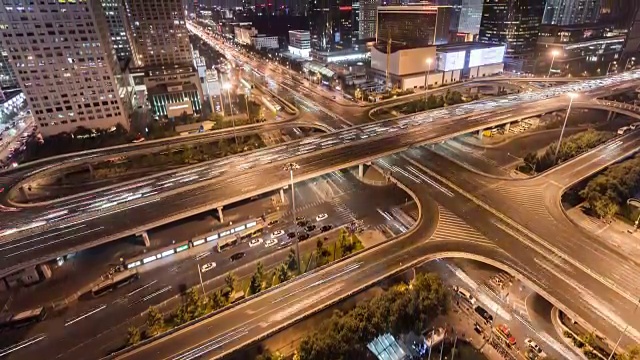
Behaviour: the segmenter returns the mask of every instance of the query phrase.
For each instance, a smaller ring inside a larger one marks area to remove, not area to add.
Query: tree
[[[220,309],[227,305],[229,302],[229,298],[225,297],[222,292],[221,290],[217,290],[210,295],[210,301],[212,306],[212,310],[215,311]]]
[[[225,280],[225,297],[227,298],[228,302],[236,291],[237,278],[233,272],[229,272],[226,276],[224,282]]]
[[[141,340],[141,335],[139,330],[137,326],[132,326],[128,328],[127,333],[127,338],[126,345],[128,346],[132,346],[138,344]]]
[[[289,251],[286,261],[285,261],[287,269],[291,272],[297,271],[298,269],[297,256],[295,251],[292,247]]]
[[[282,263],[278,266],[277,266],[274,273],[273,282],[274,285],[285,282],[291,278],[288,268],[286,263]]]
[[[256,270],[252,276],[250,282],[248,293],[249,296],[259,293],[263,288],[263,281],[264,271],[263,266],[261,262],[258,262]]]
[[[164,328],[164,318],[162,314],[156,309],[158,308],[151,306],[148,311],[146,324],[147,328],[147,335],[151,337],[155,336],[163,332]]]
[[[432,94],[430,94],[427,98],[427,109],[433,109],[437,107],[438,107],[438,101],[436,97]]]

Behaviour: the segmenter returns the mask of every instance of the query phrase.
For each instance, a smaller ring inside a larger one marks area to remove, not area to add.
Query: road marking
[[[25,244],[31,242],[46,238],[66,232],[78,229],[83,227],[87,225],[81,225],[76,227],[52,233],[42,236],[27,240],[19,242],[19,243],[0,248],[0,251],[3,251],[7,249]],[[20,240],[18,239],[14,239],[14,241],[16,240]]]
[[[143,289],[148,287],[157,282],[159,280],[155,280],[151,282],[136,289],[132,291],[125,295],[127,296],[127,297],[132,295],[137,292],[142,290]]]
[[[105,227],[100,227],[98,228],[97,228],[80,233],[60,239],[43,244],[39,245],[10,254],[5,256],[5,257],[9,257],[13,256],[40,248],[53,244],[66,240],[79,236],[103,229]]]
[[[413,167],[411,166],[407,166],[407,168],[423,180],[436,188],[444,193],[450,197],[453,197],[454,195],[453,193],[434,181],[417,170]]]
[[[131,307],[138,304],[146,301],[154,297],[171,289],[173,287],[169,285],[169,286],[154,292],[140,299],[129,305],[129,307]]]
[[[184,353],[172,358],[174,360],[190,360],[196,358],[220,347],[248,333],[252,327],[242,327],[219,337],[215,338],[208,342]]]
[[[0,351],[0,357],[7,355],[22,348],[26,347],[37,342],[42,340],[46,338],[46,335],[42,334],[41,334],[34,337],[16,344],[12,345],[1,350]]]
[[[65,327],[85,318],[102,310],[106,308],[108,306],[105,304],[103,304],[83,314],[71,319],[65,321]]]

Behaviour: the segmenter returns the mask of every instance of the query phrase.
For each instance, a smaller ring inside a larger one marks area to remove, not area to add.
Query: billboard
[[[498,46],[496,47],[477,49],[471,50],[470,55],[469,67],[473,67],[485,65],[490,64],[502,63],[504,58],[505,52],[505,46]]]
[[[438,61],[437,68],[439,71],[443,71],[460,70],[464,68],[465,59],[466,51],[462,50],[463,51],[443,53],[438,54]]]

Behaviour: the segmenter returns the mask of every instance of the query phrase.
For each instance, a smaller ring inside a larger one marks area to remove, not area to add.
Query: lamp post
[[[575,93],[568,93],[567,95],[569,96],[570,100],[569,106],[568,106],[566,114],[561,131],[558,143],[557,144],[554,156],[554,162],[556,161],[559,149],[567,122],[571,109],[573,100],[579,95]]]
[[[613,61],[609,63],[606,74],[604,75],[608,75],[610,71],[611,66],[612,64],[616,64],[617,66],[617,62],[615,61]]]
[[[233,133],[235,141],[236,147],[238,146],[238,142],[235,125],[235,121],[233,115],[233,107],[231,103],[230,93],[231,85],[229,82],[223,84],[223,88],[227,91],[228,99],[230,110],[231,119],[232,121]]]
[[[432,61],[431,57],[426,59],[427,67],[425,73],[425,79],[424,83],[425,93],[425,102],[427,98],[427,93],[429,82],[428,84],[428,80],[430,73]]]
[[[549,69],[547,78],[548,77],[552,76],[551,75],[552,70],[554,62],[556,56],[559,55],[559,51],[558,50],[554,50],[550,53],[552,54],[552,58]]]
[[[297,163],[293,162],[285,164],[283,168],[284,170],[289,172],[290,174],[291,200],[292,198],[292,211],[293,223],[296,224],[296,214],[295,199],[294,184],[293,171],[298,169],[301,167]],[[298,268],[298,273],[301,274],[301,268],[302,264],[300,262],[300,258],[299,241],[296,236],[296,249]]]
[[[632,198],[630,198],[627,200],[627,204],[635,207],[640,209],[640,199]],[[637,231],[639,223],[640,223],[640,213],[634,224],[634,232]]]
[[[203,291],[203,295],[206,295],[205,289],[203,283],[201,270],[200,265],[199,263],[195,264],[197,265],[199,277],[201,286]]]
[[[620,335],[609,357],[608,356],[608,360],[612,360],[613,357],[623,337],[626,333],[629,327],[629,324],[627,323],[624,329]],[[635,305],[632,315],[632,319],[634,317],[633,316],[637,310],[640,304],[640,298],[639,298]]]
[[[628,69],[629,61],[632,61],[632,67],[635,62],[635,57],[630,57],[632,58],[627,59],[624,70],[625,72]]]

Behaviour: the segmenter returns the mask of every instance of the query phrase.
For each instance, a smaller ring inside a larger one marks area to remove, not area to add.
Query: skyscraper
[[[506,56],[508,60],[524,59],[531,56],[534,52],[537,40],[539,27],[541,23],[544,10],[544,2],[539,0],[486,0],[483,5],[482,19],[480,24],[479,41],[500,44],[506,44]]]
[[[309,17],[311,40],[311,47],[314,52],[327,52],[350,49],[357,38],[354,39],[354,28],[353,5],[352,0],[312,0],[310,4]]]
[[[479,32],[483,9],[483,0],[460,0],[460,9],[459,20],[457,30],[458,32],[472,34],[476,36]]]
[[[376,38],[379,43],[385,43],[390,39],[393,43],[397,43],[412,47],[443,44],[448,42],[450,29],[450,23],[453,12],[453,8],[449,6],[430,6],[418,4],[411,5],[391,6],[384,6],[378,7],[377,26],[377,33]]]
[[[120,74],[116,58],[113,52],[103,9],[99,0],[76,1],[45,1],[15,0],[9,5],[0,6],[0,18],[3,22],[0,26],[0,46],[8,51],[13,69],[40,130],[45,136],[65,131],[73,131],[80,126],[91,128],[108,128],[118,123],[128,127],[129,94],[124,79]]]
[[[602,0],[546,0],[546,6],[544,12],[542,23],[552,25],[569,25],[591,23],[597,22],[599,18]]]
[[[19,86],[13,70],[9,61],[9,56],[7,51],[3,49],[0,44],[0,89],[13,88]]]
[[[374,38],[376,33],[377,9],[380,4],[380,0],[360,0],[359,23],[359,38],[361,39]]]
[[[186,26],[185,16],[181,0],[166,0],[160,1],[138,0],[126,0],[132,43],[133,56],[136,66],[188,65],[192,64],[193,58]]]
[[[127,19],[125,8],[123,0],[101,0],[107,22],[109,29],[110,38],[119,61],[124,61],[131,58],[131,47],[129,39],[127,35],[125,23]]]

